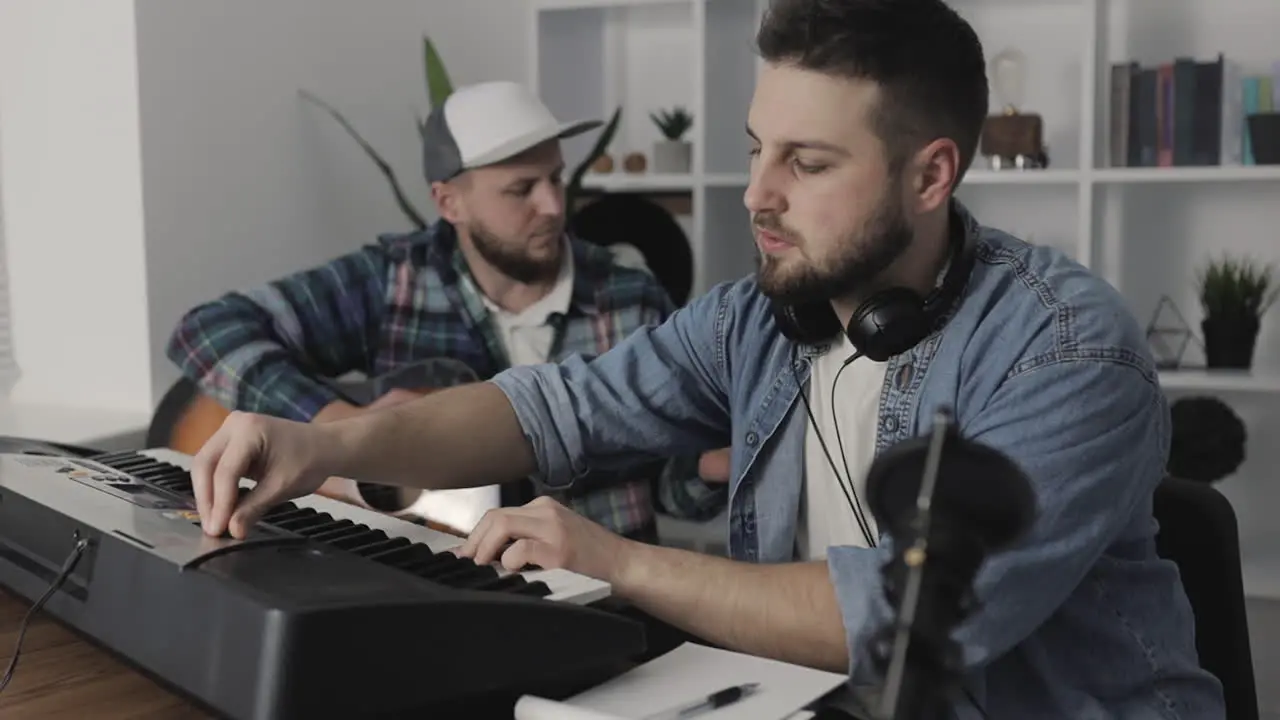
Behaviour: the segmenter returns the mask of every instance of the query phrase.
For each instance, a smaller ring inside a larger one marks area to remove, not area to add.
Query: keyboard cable
[[[12,680],[18,661],[23,640],[31,619],[66,581],[90,544],[90,539],[77,536],[78,538],[70,554],[64,562],[59,574],[55,577],[48,588],[26,613],[20,624],[12,656],[4,675],[0,680],[0,692],[3,692]]]

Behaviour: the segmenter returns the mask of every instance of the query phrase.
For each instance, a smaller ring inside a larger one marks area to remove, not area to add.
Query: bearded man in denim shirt
[[[196,458],[192,475],[206,532],[242,536],[270,504],[312,491],[329,474],[440,489],[533,477],[563,487],[592,468],[731,445],[729,559],[628,542],[547,499],[486,514],[459,552],[480,562],[561,567],[610,581],[615,595],[672,624],[721,647],[849,673],[854,684],[879,682],[868,656],[868,638],[892,619],[879,572],[891,552],[878,527],[843,499],[842,481],[859,497],[865,468],[886,447],[926,432],[938,407],[952,407],[960,434],[1008,455],[1029,475],[1039,510],[1032,528],[1013,548],[992,557],[974,580],[980,608],[957,629],[969,697],[953,707],[959,718],[1208,718],[1224,714],[1221,686],[1197,662],[1191,612],[1175,567],[1155,554],[1152,495],[1164,472],[1169,439],[1168,409],[1143,334],[1115,290],[1057,251],[1030,245],[978,222],[951,195],[975,156],[988,98],[983,51],[971,28],[939,0],[775,0],[757,35],[763,66],[748,116],[752,174],[745,196],[762,262],[756,277],[717,287],[656,328],[640,330],[602,357],[509,370],[487,383],[451,390],[362,418],[318,426],[250,415],[235,415]],[[896,286],[926,296],[959,273],[958,294],[923,341],[880,358],[841,333],[872,293]],[[784,334],[775,307],[813,307],[826,308],[828,337],[805,340]],[[260,484],[238,504],[226,480],[251,472]]]

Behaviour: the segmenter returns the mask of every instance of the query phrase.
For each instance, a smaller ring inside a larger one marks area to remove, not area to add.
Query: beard
[[[552,252],[544,257],[535,256],[519,242],[510,242],[489,231],[482,223],[472,222],[468,229],[476,251],[483,259],[504,275],[520,283],[528,284],[555,279],[560,270],[563,250],[563,244],[557,241]],[[557,231],[558,224],[550,223],[537,229],[536,234],[548,234]]]
[[[895,193],[888,193],[885,199],[859,230],[838,239],[830,257],[821,266],[793,261],[791,268],[782,258],[758,254],[757,285],[763,294],[776,302],[789,305],[801,305],[827,301],[848,295],[871,283],[905,252],[912,240],[913,232],[907,220],[902,202]],[[797,250],[805,247],[803,238],[785,228],[774,214],[759,214],[751,220],[756,227],[797,243]]]

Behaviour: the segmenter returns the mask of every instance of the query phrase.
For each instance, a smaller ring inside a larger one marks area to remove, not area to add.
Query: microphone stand
[[[946,705],[946,691],[952,687],[954,660],[959,657],[958,645],[950,638],[951,622],[945,622],[949,618],[929,617],[917,628],[922,596],[927,595],[930,605],[945,601],[949,588],[937,582],[930,582],[931,587],[925,592],[925,568],[930,555],[931,510],[944,443],[951,424],[950,412],[940,409],[935,415],[935,421],[927,452],[922,480],[916,503],[916,515],[912,524],[913,543],[899,551],[906,570],[906,580],[897,619],[885,632],[892,637],[884,688],[880,699],[879,716],[885,720],[930,720],[941,717]],[[884,647],[889,638],[882,634],[880,646],[883,660]],[[885,570],[889,575],[897,562],[895,558]],[[942,572],[943,567],[929,567],[932,573]],[[931,608],[930,615],[937,615],[940,608]]]

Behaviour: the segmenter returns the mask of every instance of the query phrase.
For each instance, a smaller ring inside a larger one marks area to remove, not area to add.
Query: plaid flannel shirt
[[[388,375],[429,358],[450,358],[467,366],[483,381],[509,366],[501,342],[457,244],[456,232],[443,220],[418,233],[381,236],[377,242],[323,265],[251,289],[233,292],[187,312],[170,338],[166,354],[203,392],[229,408],[307,421],[332,401],[347,398],[331,379],[353,372],[372,378]],[[575,270],[569,314],[553,317],[557,331],[549,360],[557,362],[575,354],[590,356],[601,354],[640,327],[662,323],[674,310],[668,296],[649,273],[616,266],[609,250],[570,238]],[[560,499],[578,512],[623,535],[653,526],[655,506],[675,517],[705,519],[724,509],[725,486],[705,483],[697,477],[697,457],[660,459],[642,469],[601,483],[586,479]]]

